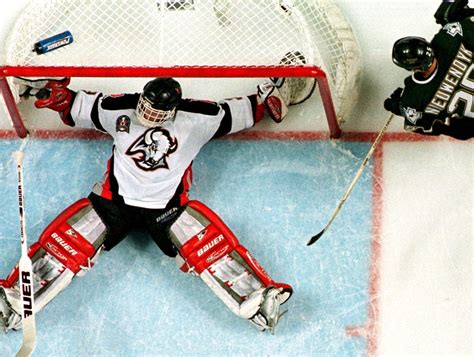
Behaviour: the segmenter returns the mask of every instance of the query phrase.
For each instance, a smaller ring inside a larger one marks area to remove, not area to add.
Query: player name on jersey
[[[474,70],[473,57],[473,53],[462,44],[461,45],[448,71],[439,88],[431,101],[426,108],[424,112],[438,115],[441,112],[445,110],[448,105],[455,107],[458,100],[451,100],[453,93],[457,90],[460,83],[462,87],[470,89],[471,95],[474,90],[474,82],[471,78],[471,74]],[[463,96],[464,91],[461,90],[454,95]],[[454,112],[454,108],[447,108],[450,112]]]

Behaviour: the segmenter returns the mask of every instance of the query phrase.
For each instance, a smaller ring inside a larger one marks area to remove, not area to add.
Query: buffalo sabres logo
[[[127,150],[126,154],[131,156],[137,166],[146,171],[153,171],[160,168],[169,169],[167,159],[168,156],[177,150],[178,144],[176,139],[171,137],[170,133],[166,130],[161,128],[153,128],[148,130],[136,140],[134,144]]]

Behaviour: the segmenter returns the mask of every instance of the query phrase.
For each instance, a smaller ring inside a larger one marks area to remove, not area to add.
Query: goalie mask
[[[433,50],[429,42],[420,37],[405,37],[396,41],[393,47],[392,58],[395,64],[409,71],[417,71],[426,72],[432,64],[435,58]]]
[[[156,78],[146,84],[137,104],[136,114],[139,122],[146,127],[156,127],[161,125],[168,120],[173,119],[175,115],[177,106],[182,98],[182,92],[180,84],[175,80],[171,78]]]

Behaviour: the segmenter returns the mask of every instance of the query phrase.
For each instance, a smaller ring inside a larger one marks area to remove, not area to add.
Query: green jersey
[[[454,121],[469,120],[469,124],[474,123],[474,67],[473,62],[474,40],[474,16],[459,22],[446,24],[434,37],[431,43],[438,65],[433,74],[428,78],[422,78],[418,72],[404,80],[405,87],[400,102],[401,112],[405,118],[405,130],[414,131],[428,134],[432,133],[435,122],[444,126],[449,127]]]

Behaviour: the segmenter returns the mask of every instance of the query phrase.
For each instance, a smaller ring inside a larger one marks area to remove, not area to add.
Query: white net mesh
[[[298,50],[306,56],[308,65],[316,65],[326,72],[332,92],[335,107],[339,117],[343,117],[352,105],[352,98],[360,69],[359,51],[356,40],[349,25],[332,0],[98,0],[32,0],[18,19],[7,41],[5,65],[21,66],[173,67],[178,66],[229,66],[233,67],[277,65],[287,52]],[[73,44],[39,55],[32,51],[34,43],[69,30],[73,37]]]

